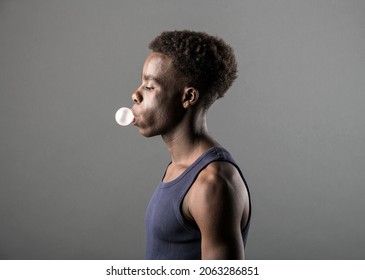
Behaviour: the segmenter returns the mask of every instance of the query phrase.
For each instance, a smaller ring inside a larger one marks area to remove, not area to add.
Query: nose
[[[131,96],[134,103],[137,104],[141,103],[143,99],[143,98],[139,90],[139,88],[137,88],[132,94],[132,96]]]

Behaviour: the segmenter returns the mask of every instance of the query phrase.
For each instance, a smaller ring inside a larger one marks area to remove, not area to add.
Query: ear
[[[196,88],[192,87],[186,87],[184,90],[183,98],[182,103],[183,101],[183,107],[186,109],[192,106],[198,101],[199,97],[199,92]]]

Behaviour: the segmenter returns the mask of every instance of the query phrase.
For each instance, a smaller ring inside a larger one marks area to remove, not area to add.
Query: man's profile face
[[[136,119],[135,125],[138,126],[140,133],[147,137],[169,133],[181,119],[183,115],[182,97],[183,89],[176,74],[171,58],[160,53],[152,52],[145,61],[142,72],[142,83],[131,96],[135,104],[132,109]]]

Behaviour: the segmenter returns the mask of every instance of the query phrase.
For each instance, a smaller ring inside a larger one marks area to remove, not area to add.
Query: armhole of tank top
[[[198,226],[185,218],[183,214],[183,210],[182,208],[183,202],[185,197],[196,180],[200,173],[205,167],[199,171],[194,177],[191,181],[190,185],[185,192],[182,192],[179,196],[174,206],[175,215],[181,225],[182,226],[187,230],[192,233],[196,234],[198,236],[200,235],[200,231]]]
[[[230,162],[236,168],[240,175],[240,176],[242,179],[245,186],[246,191],[247,191],[249,207],[249,213],[247,219],[247,221],[243,228],[241,230],[242,233],[245,233],[247,230],[250,224],[252,210],[251,203],[251,197],[249,188],[246,180],[241,170],[237,164],[233,161],[227,161]]]

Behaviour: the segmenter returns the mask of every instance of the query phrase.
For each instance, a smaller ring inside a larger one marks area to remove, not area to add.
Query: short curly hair
[[[149,47],[152,51],[164,54],[171,58],[175,69],[190,83],[199,90],[204,103],[205,107],[209,107],[216,99],[223,97],[229,88],[237,77],[237,64],[234,53],[233,48],[227,44],[220,38],[209,35],[204,32],[199,32],[184,30],[180,31],[167,31],[163,32],[150,42]]]

